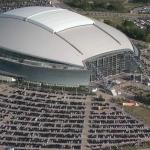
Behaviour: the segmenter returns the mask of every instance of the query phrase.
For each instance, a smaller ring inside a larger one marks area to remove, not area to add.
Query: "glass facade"
[[[83,86],[87,86],[89,85],[90,77],[90,72],[81,67],[66,64],[48,61],[49,60],[44,60],[37,58],[20,54],[15,53],[7,51],[1,49],[0,52],[0,72],[2,72],[8,75],[12,75],[27,81],[38,82],[47,84],[52,85],[72,87]]]
[[[84,61],[85,65],[85,68],[78,66],[55,62],[34,57],[16,53],[8,50],[0,49],[0,70],[9,74],[13,74],[16,76],[21,77],[25,80],[37,82],[40,82],[48,84],[56,85],[73,86],[77,86],[82,85],[86,86],[88,85],[90,80],[92,81],[99,80],[104,77],[105,77],[118,74],[122,72],[132,72],[136,69],[136,65],[133,60],[133,56],[134,54],[135,53],[130,50],[120,50],[114,51],[89,58],[88,59]]]
[[[68,64],[57,62],[52,61],[48,60],[35,57],[34,57],[27,55],[14,52],[3,49],[0,49],[0,59],[4,59],[5,60],[14,62],[19,63],[26,65],[28,65],[38,67],[50,68],[63,69],[70,70],[74,70],[78,69],[77,70],[81,69],[82,71],[83,67],[73,65],[69,64],[71,65]]]

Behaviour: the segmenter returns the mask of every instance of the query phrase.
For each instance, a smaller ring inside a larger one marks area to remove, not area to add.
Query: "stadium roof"
[[[131,43],[127,37],[122,33],[114,28],[107,25],[101,22],[96,21],[67,10],[53,7],[26,7],[6,12],[0,16],[0,47],[8,49],[12,51],[21,53],[54,61],[83,66],[83,60],[103,53],[114,51],[114,50],[129,49],[133,52],[133,47]]]
[[[75,13],[64,9],[59,9],[61,8],[56,9],[55,7],[33,7],[32,9],[29,7],[26,8],[18,9],[7,12],[3,15],[6,17],[14,17],[14,18],[23,20],[27,21],[36,25],[38,25],[52,32],[59,32],[66,29],[78,26],[92,24],[95,22],[88,18]]]

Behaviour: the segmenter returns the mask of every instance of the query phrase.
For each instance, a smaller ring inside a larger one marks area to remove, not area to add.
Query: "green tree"
[[[122,24],[117,26],[118,29],[122,31],[126,34],[131,38],[133,38],[139,40],[147,41],[148,43],[150,36],[150,31],[149,33],[147,29],[141,29],[135,25],[132,21],[125,20]]]

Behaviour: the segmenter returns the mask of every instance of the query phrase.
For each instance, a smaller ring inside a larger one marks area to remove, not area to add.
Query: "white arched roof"
[[[22,8],[14,10],[4,13],[4,17],[9,17],[24,20],[26,21],[42,27],[52,32],[59,32],[66,29],[74,27],[83,25],[94,24],[94,21],[88,18],[70,11],[64,9],[52,7],[24,7],[26,8]]]
[[[117,50],[127,49],[133,51],[132,45],[128,38],[121,32],[101,22],[96,21],[67,10],[53,7],[27,7],[10,11],[5,13],[0,16],[0,47],[2,47],[16,52],[46,59],[76,65],[83,66],[83,60],[101,54],[112,51]]]

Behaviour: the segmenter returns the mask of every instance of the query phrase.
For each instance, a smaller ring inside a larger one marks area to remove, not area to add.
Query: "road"
[[[137,149],[140,150],[150,150],[150,148],[146,148],[144,149]]]

